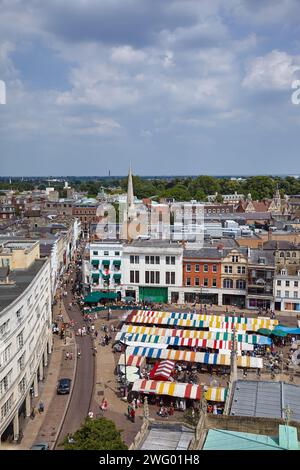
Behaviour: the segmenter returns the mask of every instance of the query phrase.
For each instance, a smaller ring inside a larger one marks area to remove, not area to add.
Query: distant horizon
[[[280,178],[291,177],[298,178],[300,174],[272,174],[268,173],[248,174],[210,174],[206,173],[190,174],[174,174],[170,175],[158,174],[141,174],[133,172],[133,176],[138,176],[142,178],[168,178],[168,179],[181,177],[182,178],[195,178],[199,176],[208,176],[216,178],[244,178],[264,176],[271,177],[282,177]],[[35,179],[39,178],[42,179],[49,180],[53,178],[78,178],[76,179],[85,178],[108,179],[113,178],[117,179],[127,177],[128,173],[124,174],[116,175],[62,175],[64,174],[56,175],[20,175],[16,176],[10,175],[0,175],[0,181],[2,180],[11,178],[12,179]]]

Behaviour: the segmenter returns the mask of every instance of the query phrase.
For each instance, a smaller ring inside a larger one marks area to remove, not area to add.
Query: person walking
[[[41,401],[39,404],[39,405],[38,409],[39,413],[40,414],[44,412],[44,403]]]
[[[130,413],[131,420],[134,424],[135,420],[135,411],[133,407],[132,406]]]

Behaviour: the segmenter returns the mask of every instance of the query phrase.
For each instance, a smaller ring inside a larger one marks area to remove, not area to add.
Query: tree
[[[127,445],[122,440],[120,432],[116,427],[113,421],[105,418],[94,419],[86,418],[85,422],[82,427],[71,436],[66,437],[63,443],[65,450],[127,450]]]

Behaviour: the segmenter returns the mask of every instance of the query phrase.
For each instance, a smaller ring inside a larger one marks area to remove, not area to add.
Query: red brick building
[[[183,259],[183,276],[184,298],[184,302],[197,302],[219,304],[218,291],[221,287],[221,269],[222,251],[214,247],[210,247],[197,250],[184,250]]]

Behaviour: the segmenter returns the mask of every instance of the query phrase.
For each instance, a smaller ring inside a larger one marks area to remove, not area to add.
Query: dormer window
[[[284,269],[281,270],[281,275],[284,276],[286,275],[286,270]]]

